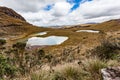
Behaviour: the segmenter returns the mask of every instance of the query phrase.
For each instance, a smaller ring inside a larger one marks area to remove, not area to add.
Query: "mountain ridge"
[[[17,13],[13,10],[9,8],[5,7],[0,7],[0,36],[3,37],[12,38],[20,36],[25,37],[25,36],[36,32],[42,30],[42,28],[39,28],[27,22],[26,21],[21,15]]]
[[[14,18],[20,19],[21,20],[26,21],[21,15],[17,13],[13,10],[10,8],[4,7],[0,7],[0,12],[2,12],[8,15],[9,16],[13,17]]]

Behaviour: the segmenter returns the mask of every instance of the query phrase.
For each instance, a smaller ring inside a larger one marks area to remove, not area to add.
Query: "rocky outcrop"
[[[26,21],[24,18],[13,10],[9,8],[5,7],[0,7],[0,12],[2,12],[8,15],[9,16],[19,19],[23,21]]]
[[[103,78],[103,80],[120,80],[120,67],[110,67],[108,68],[102,69],[101,71]]]

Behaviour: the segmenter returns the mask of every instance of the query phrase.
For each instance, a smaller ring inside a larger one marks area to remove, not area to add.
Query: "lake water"
[[[99,33],[101,31],[91,30],[79,30],[75,32],[84,32],[95,33]]]
[[[48,37],[32,37],[28,39],[27,44],[27,45],[34,46],[39,46],[52,45],[57,45],[61,44],[68,39],[68,37],[60,36],[50,36]]]
[[[48,33],[46,32],[41,32],[39,33],[35,34],[37,35],[46,35]]]

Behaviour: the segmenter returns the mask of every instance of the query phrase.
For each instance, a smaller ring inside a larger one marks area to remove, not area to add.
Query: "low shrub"
[[[5,76],[10,78],[14,77],[16,72],[17,72],[17,68],[13,65],[10,64],[7,58],[1,55],[0,56],[0,79],[4,78]]]
[[[15,48],[22,50],[24,50],[26,46],[26,43],[18,42],[15,44],[14,43],[12,47]]]
[[[104,60],[108,59],[106,60],[111,59],[116,59],[120,57],[119,50],[120,52],[120,43],[116,42],[117,41],[104,40],[105,41],[101,42],[101,45],[96,47],[97,48],[93,49],[90,51],[91,55],[99,57],[102,61],[103,60],[106,59]]]
[[[2,39],[0,39],[0,45],[2,45],[6,44],[6,40]]]

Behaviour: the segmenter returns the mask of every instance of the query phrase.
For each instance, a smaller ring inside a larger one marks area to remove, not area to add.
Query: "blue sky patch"
[[[83,0],[68,0],[66,1],[70,3],[70,4],[79,3]]]
[[[51,10],[54,5],[55,4],[50,4],[48,5],[43,9],[47,11]]]
[[[91,0],[66,0],[67,2],[73,5],[70,10],[70,12],[71,12],[77,9],[78,7],[79,9],[80,4],[81,4],[88,1],[93,1]],[[54,4],[49,4],[45,6],[44,10],[47,11],[51,10],[53,8]]]
[[[68,3],[73,4],[73,8],[72,6],[71,11],[76,10],[80,5],[82,3],[86,2],[87,1],[93,1],[91,0],[67,0]],[[84,1],[84,2],[83,2],[83,1]]]
[[[76,9],[80,6],[80,2],[83,0],[67,0],[68,3],[73,4],[73,8],[72,6],[71,10],[72,11]]]

